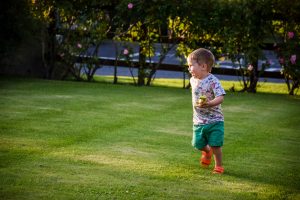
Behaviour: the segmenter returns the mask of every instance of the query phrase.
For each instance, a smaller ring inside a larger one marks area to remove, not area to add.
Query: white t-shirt
[[[192,77],[190,80],[191,85],[192,89],[192,93],[193,115],[193,124],[196,125],[210,124],[216,122],[220,121],[224,121],[224,118],[220,104],[214,107],[207,108],[203,108],[195,107],[197,101],[201,95],[205,95],[207,97],[207,101],[211,101],[212,100],[216,97],[221,96],[226,94],[225,91],[221,85],[220,81],[212,74],[209,74],[207,77],[202,80]]]

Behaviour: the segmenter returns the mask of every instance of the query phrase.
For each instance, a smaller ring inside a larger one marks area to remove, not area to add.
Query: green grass
[[[233,93],[228,92],[223,103],[223,109],[225,116],[225,144],[223,149],[225,172],[222,176],[211,174],[212,167],[205,169],[200,168],[198,163],[199,153],[191,147],[192,123],[191,100],[191,91],[172,87],[137,87],[125,85],[116,85],[105,83],[87,83],[8,78],[0,77],[0,199],[206,199],[300,199],[300,162],[299,158],[300,144],[300,98],[281,94],[259,93],[255,94]]]

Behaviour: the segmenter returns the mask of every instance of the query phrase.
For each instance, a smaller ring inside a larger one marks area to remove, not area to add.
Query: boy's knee
[[[195,142],[192,142],[192,146],[196,149],[199,150]]]
[[[194,141],[192,141],[192,145],[195,149],[200,150],[201,150],[205,147],[203,145],[198,142]]]

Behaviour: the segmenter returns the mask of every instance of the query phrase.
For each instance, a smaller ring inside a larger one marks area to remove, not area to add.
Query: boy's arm
[[[220,104],[224,101],[224,95],[220,95],[222,96],[219,96],[210,101],[204,103],[198,106],[201,108],[207,108],[216,106]]]

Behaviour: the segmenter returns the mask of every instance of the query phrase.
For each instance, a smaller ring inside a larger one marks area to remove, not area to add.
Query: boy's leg
[[[219,166],[222,167],[222,148],[220,147],[211,147],[213,150],[215,162],[215,166]]]
[[[211,124],[210,129],[209,128],[210,133],[208,141],[208,144],[212,147],[214,155],[215,164],[214,173],[222,173],[224,172],[224,168],[222,166],[222,149],[224,137],[224,122],[217,122],[213,124]]]
[[[208,167],[210,165],[211,161],[212,153],[213,155],[212,148],[208,145],[207,145],[201,149],[202,153],[200,160],[201,165],[204,167]]]
[[[209,145],[207,145],[200,150],[203,151],[207,153],[209,153],[211,148]]]
[[[222,174],[224,171],[224,169],[222,165],[222,147],[211,147],[213,151],[214,155],[215,163],[215,167],[213,173]]]

